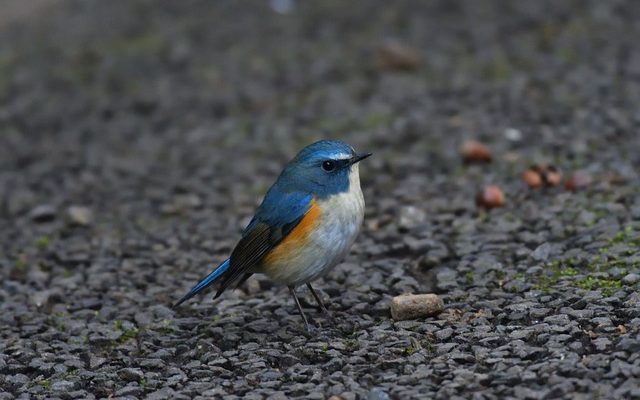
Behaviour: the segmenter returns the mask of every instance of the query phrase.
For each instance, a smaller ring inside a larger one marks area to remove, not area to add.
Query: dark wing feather
[[[236,289],[240,287],[244,282],[250,278],[253,274],[253,273],[248,272],[250,273],[245,273],[242,277],[235,285],[235,287]]]
[[[230,267],[222,277],[220,286],[215,298],[219,297],[224,291],[246,274],[250,273],[250,269],[261,261],[286,235],[292,231],[302,219],[308,210],[312,199],[310,195],[298,192],[290,193],[284,193],[272,188],[257,211],[256,215],[245,230],[242,238],[233,251],[230,258]]]

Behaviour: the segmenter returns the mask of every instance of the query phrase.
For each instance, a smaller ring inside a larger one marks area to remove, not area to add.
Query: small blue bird
[[[323,312],[328,312],[310,282],[322,276],[343,259],[359,233],[364,214],[364,200],[360,185],[358,162],[368,157],[372,153],[356,154],[353,148],[342,141],[322,140],[305,147],[285,167],[276,181],[266,194],[255,215],[242,233],[242,237],[232,252],[231,256],[200,281],[173,306],[176,307],[218,281],[220,285],[214,298],[218,298],[231,285],[239,286],[254,273],[264,273],[275,282],[286,285],[292,294],[307,331],[312,332],[296,294],[296,287],[306,284]]]

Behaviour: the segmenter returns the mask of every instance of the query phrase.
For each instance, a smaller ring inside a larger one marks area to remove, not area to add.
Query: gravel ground
[[[261,398],[356,399],[640,398],[640,139],[640,47],[640,4],[632,1],[492,1],[364,2],[275,0],[270,2],[195,1],[60,1],[45,12],[0,28],[0,398]],[[364,230],[346,261],[317,285],[338,321],[332,324],[315,311],[310,293],[303,291],[303,303],[321,332],[309,339],[287,291],[258,276],[214,303],[209,294],[173,311],[167,306],[228,254],[263,194],[283,165],[302,146],[323,137],[344,139],[360,150],[376,153],[361,168],[367,210]],[[533,162],[556,164],[567,176],[578,169],[593,176],[593,185],[573,193],[561,187],[531,190],[520,180],[520,173]],[[446,311],[433,319],[393,322],[388,311],[391,297],[407,292],[441,294]],[[494,162],[483,165],[463,165],[456,149],[464,139],[476,137],[492,149]],[[485,184],[498,184],[505,192],[505,206],[485,212],[477,210],[473,196]],[[391,43],[408,46],[409,61],[400,65],[375,57],[376,50]]]

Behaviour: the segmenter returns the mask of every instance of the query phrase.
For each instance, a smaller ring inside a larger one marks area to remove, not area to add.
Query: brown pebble
[[[592,181],[592,177],[587,173],[583,171],[575,171],[570,178],[565,181],[565,188],[568,190],[574,191],[585,188],[591,185]]]
[[[542,178],[540,172],[533,167],[531,167],[524,171],[522,175],[522,180],[531,188],[539,188],[542,184]]]
[[[396,42],[388,42],[376,47],[375,54],[376,64],[380,70],[403,71],[413,71],[418,67],[419,61],[417,53],[414,49]]]
[[[476,196],[476,203],[478,207],[488,209],[499,207],[504,204],[504,197],[503,193],[500,188],[494,185],[488,185],[483,188]]]
[[[441,313],[444,309],[444,302],[440,297],[434,294],[420,294],[416,295],[412,294],[405,294],[393,298],[391,304],[391,312],[392,318],[396,321],[421,318],[435,316]]]
[[[492,155],[488,147],[478,141],[474,140],[466,140],[460,147],[460,153],[464,162],[467,163],[486,163],[492,161]]]
[[[559,185],[561,182],[562,175],[559,169],[552,165],[540,165],[534,164],[525,171],[522,176],[523,181],[525,181],[530,188],[537,188],[541,186],[552,187]]]
[[[543,170],[542,176],[546,186],[558,186],[561,182],[562,175],[560,171],[554,165],[548,165]]]

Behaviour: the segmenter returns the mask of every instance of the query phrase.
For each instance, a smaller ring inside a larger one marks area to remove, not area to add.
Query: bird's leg
[[[325,306],[320,297],[312,287],[309,282],[308,284],[307,282],[307,286],[316,300],[320,307],[322,314],[329,320],[331,324],[335,325],[336,321],[334,317],[328,310]]]
[[[324,314],[329,315],[329,313],[327,309],[319,296],[310,284],[311,283],[306,284],[313,296],[317,302],[321,310]]]
[[[303,311],[299,301],[294,287],[289,285],[289,289],[294,299],[299,312],[304,321],[305,326],[306,330],[310,335],[314,332],[309,324],[307,319]]]

